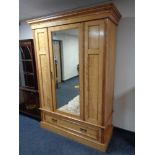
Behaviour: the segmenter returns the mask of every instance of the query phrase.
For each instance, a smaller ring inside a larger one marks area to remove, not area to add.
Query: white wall
[[[113,110],[114,111],[113,116],[113,125],[117,127],[132,131],[135,131],[135,4],[134,0],[124,0],[126,1],[119,0],[114,0],[114,2],[117,8],[118,8],[122,15],[122,17],[119,23],[117,31],[116,53],[116,57],[115,78],[114,100]]]
[[[135,93],[134,95],[135,89],[135,68],[134,70],[135,64],[135,50],[134,27],[134,18],[128,17],[126,17],[120,21],[118,28],[117,37],[116,58],[115,86],[114,97],[114,109],[113,120],[113,124],[118,127],[129,130],[134,131],[135,125]]]
[[[24,21],[22,21],[21,23],[20,21],[19,32],[19,39],[21,40],[28,39],[32,39],[33,38],[32,35],[32,31],[29,25]]]
[[[62,34],[60,34],[56,33],[58,34],[54,37],[54,39],[61,40],[62,42],[62,48],[61,52],[62,56],[62,79],[65,80],[69,79],[78,75],[77,66],[79,63],[79,45],[78,38],[77,36]]]
[[[135,17],[135,9],[134,0],[113,0],[116,6],[122,14],[122,18],[119,23],[118,28],[117,36],[116,55],[116,59],[115,80],[114,101],[114,105],[113,122],[114,126],[128,130],[133,131],[135,130],[135,93],[134,95],[135,89],[135,39],[134,35],[135,35],[134,23]],[[32,35],[29,27],[23,25],[25,24],[21,24],[20,29],[20,39],[23,38],[27,39],[32,38]]]

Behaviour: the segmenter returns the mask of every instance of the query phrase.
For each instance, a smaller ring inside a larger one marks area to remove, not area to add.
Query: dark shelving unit
[[[20,40],[19,43],[19,85],[19,109],[20,113],[22,113],[35,118],[40,119],[39,102],[39,97],[37,83],[36,68],[35,61],[34,48],[33,39],[30,39],[26,40]]]

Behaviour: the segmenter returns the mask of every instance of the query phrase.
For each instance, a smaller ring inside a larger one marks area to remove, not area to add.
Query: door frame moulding
[[[79,72],[80,94],[80,116],[78,116],[67,113],[66,114],[71,116],[74,117],[78,118],[82,120],[84,120],[84,94],[83,96],[84,90],[84,83],[83,85],[84,76],[83,72],[84,68],[84,63],[83,44],[83,23],[75,23],[77,24],[72,24],[59,26],[55,27],[49,27],[48,30],[48,35],[49,47],[50,63],[52,82],[53,101],[53,107],[54,107],[53,111],[59,113],[65,113],[58,110],[56,106],[56,90],[55,85],[56,87],[55,78],[56,80],[56,75],[54,67],[53,56],[52,39],[52,35],[51,37],[52,32],[63,30],[78,29],[79,33],[78,37],[79,43],[79,62],[80,68]]]

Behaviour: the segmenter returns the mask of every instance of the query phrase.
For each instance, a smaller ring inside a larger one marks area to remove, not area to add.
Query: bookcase
[[[33,43],[33,39],[29,39],[27,40],[20,40],[19,43],[19,104],[20,112],[39,119],[40,118],[39,103],[39,99],[37,83],[36,69],[35,64],[34,47]]]

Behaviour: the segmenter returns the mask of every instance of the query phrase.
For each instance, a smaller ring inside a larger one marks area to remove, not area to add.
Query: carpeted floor
[[[79,84],[79,79],[78,77],[74,77],[59,84],[57,90],[56,88],[57,103],[57,108],[59,108],[64,105],[66,104],[72,99],[79,94],[79,89],[76,89],[74,86]]]
[[[23,115],[20,115],[19,118],[19,149],[20,155],[134,155],[135,150],[134,147],[133,142],[128,139],[130,137],[133,136],[129,134],[123,133],[119,130],[115,129],[114,130],[113,136],[108,149],[107,153],[104,153],[91,148],[73,141],[48,131],[39,127],[39,122]],[[128,138],[125,136],[125,135],[129,135],[128,136]]]

